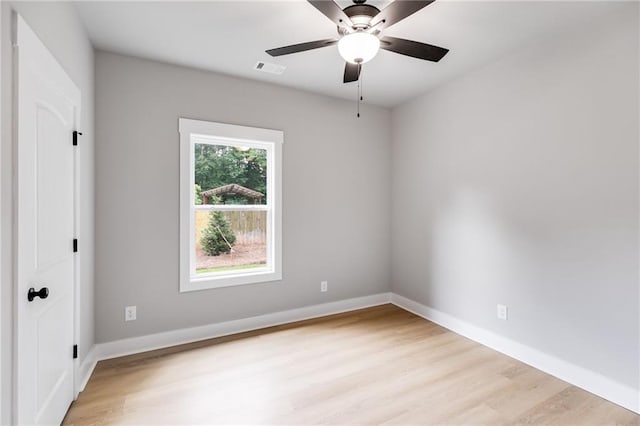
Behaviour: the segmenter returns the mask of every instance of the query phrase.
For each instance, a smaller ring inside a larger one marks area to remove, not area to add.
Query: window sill
[[[187,292],[236,286],[281,281],[283,274],[266,269],[244,273],[231,276],[227,274],[223,276],[217,277],[210,275],[206,275],[201,277],[195,276],[190,277],[189,281],[181,283],[180,289],[180,293]]]

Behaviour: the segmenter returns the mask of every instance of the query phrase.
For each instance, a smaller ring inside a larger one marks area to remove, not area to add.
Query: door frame
[[[74,308],[73,317],[73,327],[74,345],[78,345],[77,357],[73,361],[73,400],[75,401],[79,394],[81,386],[79,382],[80,364],[79,350],[80,324],[79,320],[80,316],[80,259],[81,255],[80,249],[73,254],[74,269],[73,286],[73,304]],[[79,155],[80,143],[74,147],[73,154],[73,180],[73,214],[74,218],[73,222],[74,236],[80,244],[80,153]],[[78,104],[75,113],[75,130],[80,132],[80,125],[82,105],[82,92],[78,87],[79,93]]]
[[[12,341],[12,358],[11,362],[12,372],[12,396],[10,417],[15,425],[18,421],[18,402],[20,385],[17,378],[17,363],[20,358],[18,341],[20,334],[20,320],[18,316],[18,307],[19,297],[27,297],[20,293],[18,275],[18,222],[19,218],[18,203],[19,186],[18,175],[18,150],[19,142],[18,125],[20,117],[18,115],[19,53],[19,46],[17,38],[19,21],[21,20],[30,28],[28,21],[15,11],[11,9],[11,36],[12,50],[11,54],[12,66],[11,85],[12,89],[11,98],[11,117],[12,176],[12,230],[12,257],[11,261],[13,270],[12,285],[13,294],[12,301],[12,328],[13,332]],[[73,256],[73,283],[72,287],[73,297],[73,343],[77,345],[80,333],[79,314],[80,307],[79,303],[80,259],[78,250]],[[79,145],[73,151],[73,229],[75,234],[72,238],[80,238],[79,233],[80,225],[79,221],[80,191],[79,177],[80,167]],[[79,356],[73,360],[73,375],[72,379],[74,400],[77,399],[80,390],[79,375]],[[77,106],[74,113],[74,124],[75,130],[79,130],[81,120],[82,100],[82,92],[71,77],[67,74],[78,90]],[[41,40],[40,41],[64,71],[64,68]]]

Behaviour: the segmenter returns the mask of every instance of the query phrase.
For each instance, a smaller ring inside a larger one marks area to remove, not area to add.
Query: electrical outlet
[[[328,282],[326,281],[322,281],[321,284],[321,292],[327,292],[328,290]]]
[[[136,306],[129,306],[125,307],[125,321],[132,321],[136,320],[137,316],[137,311]]]
[[[508,318],[508,309],[506,305],[498,304],[497,307],[497,318],[503,320],[507,320]]]

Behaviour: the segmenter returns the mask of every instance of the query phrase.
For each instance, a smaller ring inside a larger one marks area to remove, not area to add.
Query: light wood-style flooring
[[[596,425],[615,424],[640,425],[639,416],[614,404],[465,338],[392,305],[384,305],[362,310],[100,362],[84,391],[72,406],[63,424],[70,425],[118,424],[141,425],[234,424],[403,424],[499,425],[510,424]]]

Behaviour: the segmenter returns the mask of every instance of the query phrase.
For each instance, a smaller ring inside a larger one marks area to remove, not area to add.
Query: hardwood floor
[[[458,335],[392,305],[385,305],[362,310],[100,362],[84,391],[72,406],[64,421],[66,425],[123,424],[137,425],[218,424],[522,424],[583,425],[623,424],[640,426],[640,416],[616,405]]]

